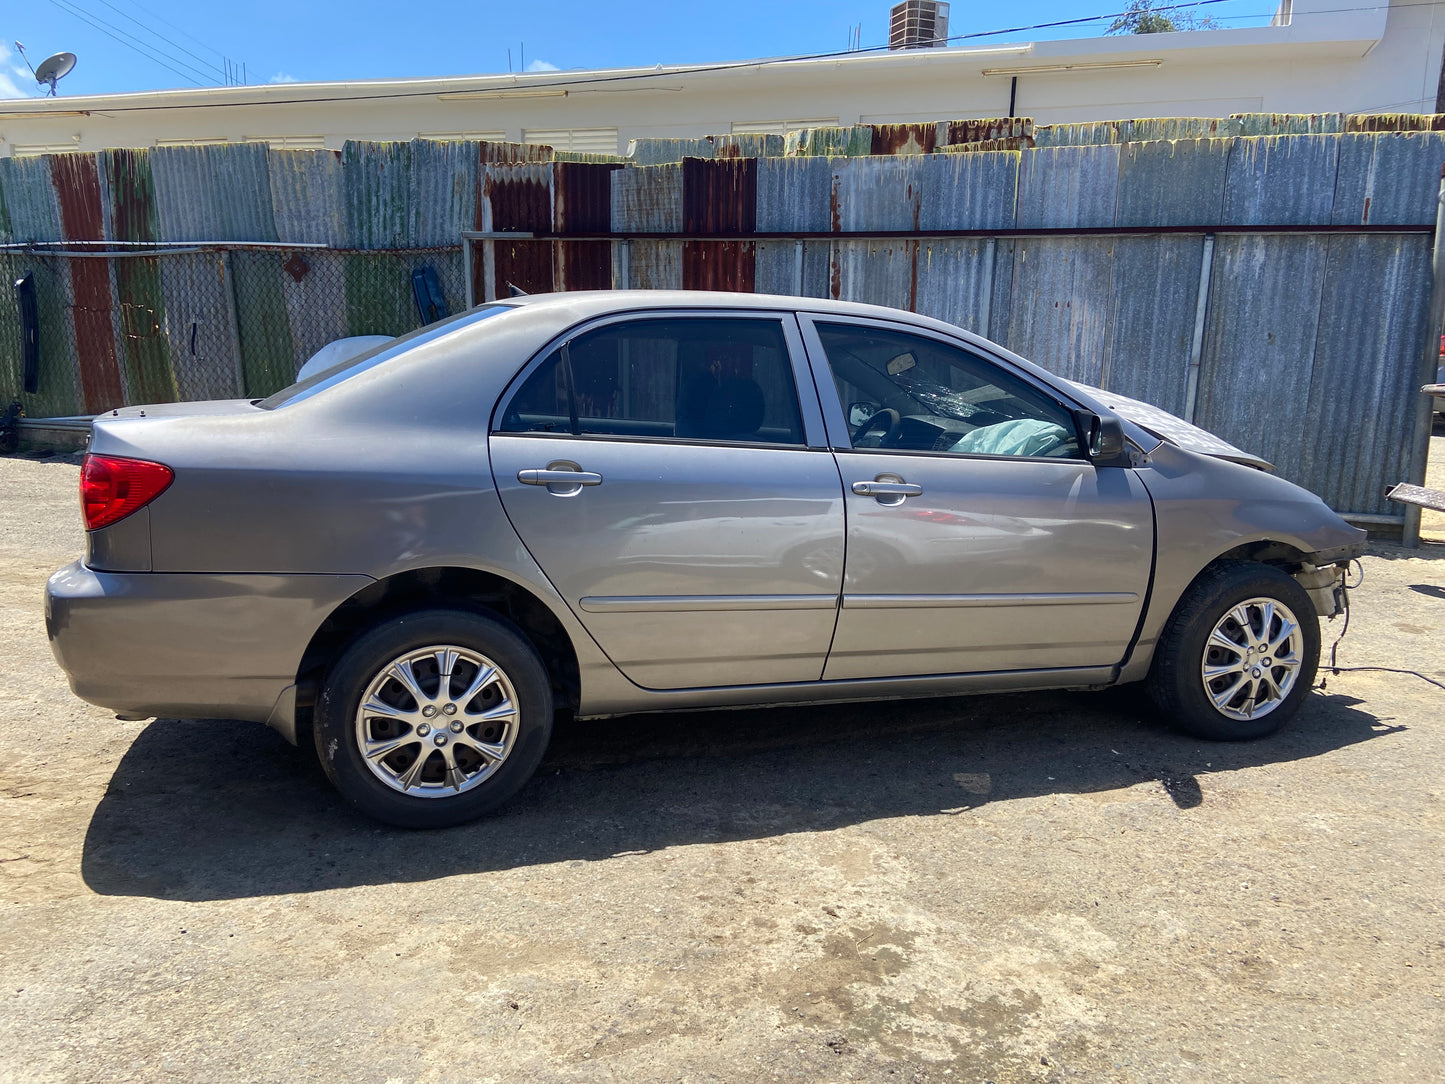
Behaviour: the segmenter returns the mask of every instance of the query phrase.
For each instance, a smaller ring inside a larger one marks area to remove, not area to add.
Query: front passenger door
[[[1152,505],[1132,469],[1095,466],[1081,453],[1069,408],[1033,378],[938,334],[884,321],[817,316],[801,318],[846,496],[847,544],[842,607],[824,679],[1114,666],[1121,660],[1137,625],[1149,582],[1153,544]]]

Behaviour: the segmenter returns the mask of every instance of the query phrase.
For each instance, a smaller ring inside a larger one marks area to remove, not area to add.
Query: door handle
[[[924,490],[920,485],[901,482],[881,481],[854,481],[851,487],[853,493],[862,496],[869,496],[881,499],[887,497],[895,497],[899,499],[888,503],[901,503],[902,499],[912,496],[920,496]]]
[[[603,480],[601,474],[572,470],[544,469],[523,469],[518,472],[517,478],[520,483],[539,486],[547,486],[558,484],[573,486],[599,486]]]

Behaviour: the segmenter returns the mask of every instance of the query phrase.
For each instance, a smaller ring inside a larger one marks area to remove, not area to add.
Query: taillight
[[[125,457],[87,454],[83,461],[80,478],[80,493],[85,526],[89,531],[111,525],[151,502],[169,486],[174,476],[172,470],[163,464]]]

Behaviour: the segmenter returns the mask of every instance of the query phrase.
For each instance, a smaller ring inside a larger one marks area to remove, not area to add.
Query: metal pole
[[[1437,191],[1437,212],[1432,257],[1432,286],[1425,347],[1415,382],[1415,404],[1413,436],[1407,468],[1407,480],[1414,485],[1424,486],[1432,425],[1433,398],[1419,392],[1419,386],[1433,382],[1439,357],[1441,335],[1445,328],[1445,165],[1441,165],[1441,182]],[[1405,508],[1401,542],[1408,547],[1419,547],[1421,507],[1407,504]]]
[[[1209,298],[1215,240],[1215,234],[1205,234],[1201,263],[1194,328],[1192,334],[1188,370],[1184,419],[1192,424],[1195,420],[1202,351],[1202,344]]]

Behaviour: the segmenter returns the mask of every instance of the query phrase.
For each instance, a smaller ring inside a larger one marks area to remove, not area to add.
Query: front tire
[[[495,617],[460,611],[428,609],[383,622],[358,639],[335,663],[323,684],[315,713],[315,742],[323,769],[340,793],[370,817],[406,828],[438,828],[469,822],[493,810],[514,795],[534,773],[551,737],[553,702],[547,672],[532,646],[514,629]]]
[[[1306,591],[1289,574],[1271,566],[1242,561],[1227,561],[1206,570],[1187,591],[1166,626],[1158,646],[1148,680],[1149,695],[1166,721],[1186,733],[1212,740],[1251,740],[1273,733],[1298,712],[1313,683],[1319,659],[1320,635],[1317,613]]]

